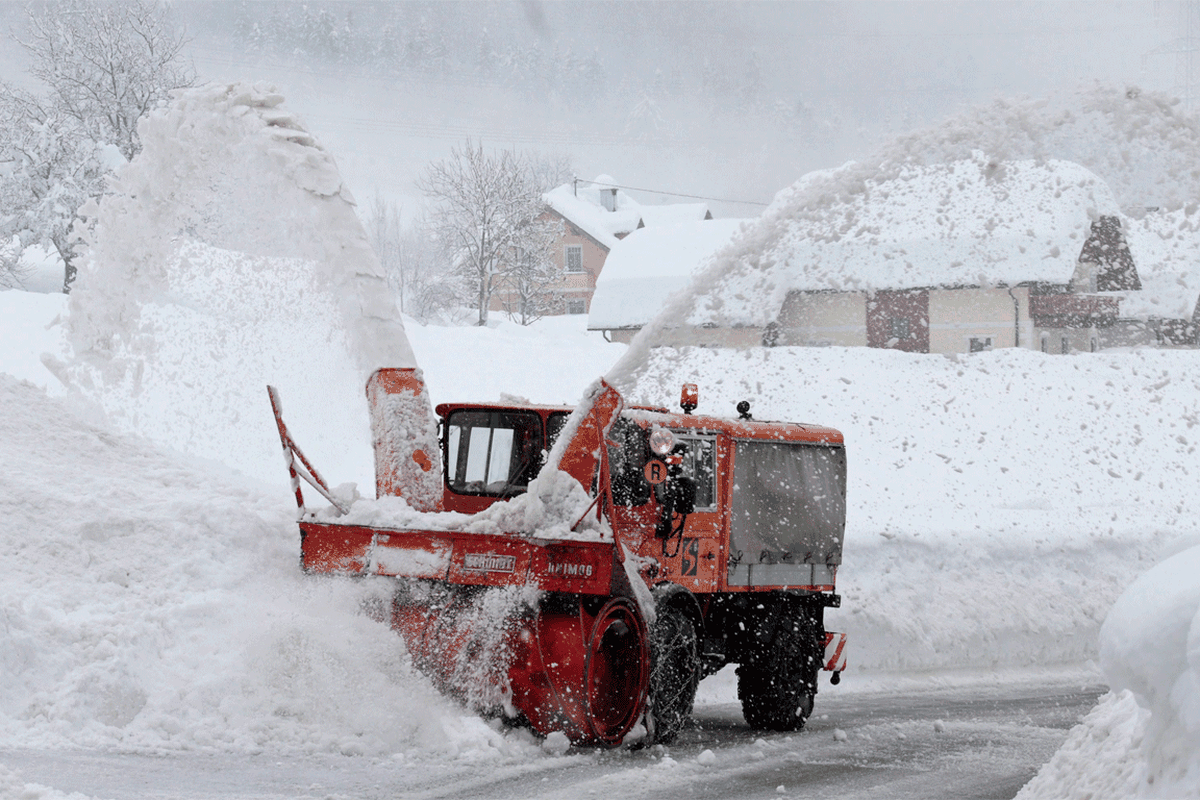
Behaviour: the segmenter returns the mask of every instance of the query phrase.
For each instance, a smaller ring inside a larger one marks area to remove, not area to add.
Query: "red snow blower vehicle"
[[[302,568],[313,573],[390,576],[396,581],[389,622],[402,636],[414,662],[443,691],[483,713],[502,715],[543,735],[561,730],[576,744],[671,742],[690,716],[699,679],[736,663],[738,692],[746,721],[753,729],[797,731],[812,712],[820,669],[831,670],[834,684],[846,666],[845,635],[824,630],[823,609],[840,605],[834,582],[841,559],[846,505],[846,459],[842,434],[822,426],[753,420],[744,401],[734,419],[696,415],[696,386],[684,385],[681,412],[625,404],[619,392],[600,380],[578,410],[517,402],[443,404],[432,410],[418,370],[376,370],[367,385],[375,451],[377,499],[349,504],[331,491],[298,449],[283,421],[276,390],[268,389],[299,508]],[[547,489],[553,471],[592,504],[577,522],[543,524],[559,494]],[[305,507],[299,479],[307,481],[334,506],[314,511]]]

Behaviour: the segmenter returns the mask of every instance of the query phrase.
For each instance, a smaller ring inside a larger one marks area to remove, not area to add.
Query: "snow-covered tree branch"
[[[72,228],[81,203],[103,192],[105,176],[114,166],[138,152],[137,123],[142,116],[168,99],[171,91],[194,84],[195,73],[181,61],[181,51],[187,39],[174,27],[163,5],[142,2],[96,3],[69,0],[30,8],[26,37],[16,39],[31,57],[30,74],[46,84],[47,94],[39,96],[0,82],[0,240],[19,237],[22,248],[37,244],[56,250],[64,265],[64,290],[68,292],[75,273]]]
[[[62,113],[77,120],[94,140],[116,145],[128,160],[140,149],[137,137],[137,120],[167,100],[173,90],[194,85],[195,73],[182,59],[182,50],[188,39],[173,25],[164,5],[137,1],[114,3],[99,3],[70,0],[51,4],[30,13],[28,38],[17,40],[33,58],[30,73],[50,87],[50,103]]]

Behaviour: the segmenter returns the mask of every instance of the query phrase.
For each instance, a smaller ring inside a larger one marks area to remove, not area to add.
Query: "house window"
[[[1048,336],[1044,335],[1041,338],[1041,352],[1048,353],[1049,341]]]
[[[1090,340],[1090,351],[1094,353],[1097,352],[1097,340],[1094,336]]]
[[[890,337],[896,339],[905,339],[909,338],[910,330],[910,320],[906,317],[890,317]]]
[[[969,350],[971,353],[988,351],[992,349],[993,345],[992,337],[973,337],[970,339]]]
[[[575,315],[587,313],[587,303],[585,299],[569,299],[567,302],[567,313]]]
[[[1070,351],[1070,343],[1068,337],[1061,337],[1061,354],[1068,354]]]
[[[583,273],[582,245],[567,245],[565,248],[565,264],[567,273]]]

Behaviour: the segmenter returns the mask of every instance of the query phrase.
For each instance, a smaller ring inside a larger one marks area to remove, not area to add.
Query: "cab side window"
[[[462,494],[509,496],[523,492],[540,467],[542,446],[541,421],[536,413],[475,410],[460,410],[450,414],[447,420],[446,455],[447,483],[452,491]]]
[[[716,439],[711,437],[680,435],[679,440],[686,446],[681,467],[681,474],[694,480],[696,485],[695,505],[696,511],[713,510],[716,506],[716,469],[715,465],[716,449]]]

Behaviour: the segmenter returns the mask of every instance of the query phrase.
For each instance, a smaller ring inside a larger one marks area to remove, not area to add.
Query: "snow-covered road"
[[[501,764],[427,759],[350,757],[325,754],[283,758],[267,755],[173,753],[159,756],[106,751],[0,750],[0,762],[18,771],[25,782],[50,787],[49,798],[75,793],[105,800],[141,800],[148,797],[183,800],[229,800],[233,798],[538,798],[807,798],[1011,798],[1049,758],[1103,690],[1082,676],[1042,673],[1017,677],[968,680],[949,687],[904,688],[855,690],[826,689],[820,696],[817,714],[803,733],[764,735],[748,730],[735,702],[711,702],[698,708],[695,722],[671,748],[608,751],[582,750]]]

